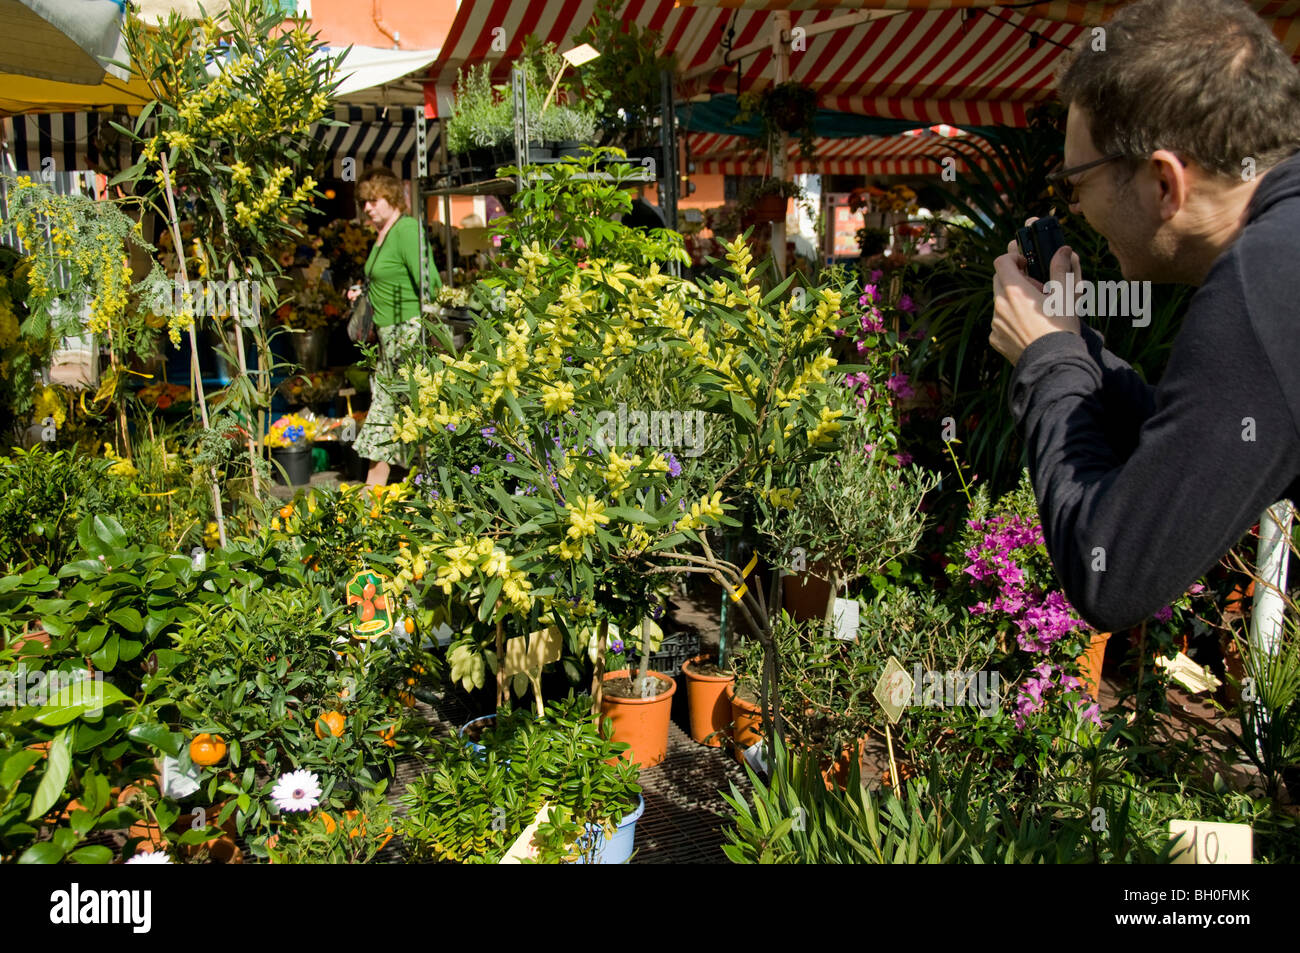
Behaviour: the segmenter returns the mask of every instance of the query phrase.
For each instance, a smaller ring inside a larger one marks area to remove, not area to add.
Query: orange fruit
[[[283,506],[279,511],[279,516],[286,519],[293,514],[293,508],[291,504]]]
[[[407,634],[409,635],[415,633],[415,622],[412,616],[407,616],[404,620],[403,624]]]
[[[375,734],[379,735],[385,746],[392,747],[396,747],[396,743],[395,739],[396,733],[396,725],[389,725],[388,727],[376,730]]]
[[[329,711],[318,717],[315,724],[315,732],[318,738],[323,739],[328,734],[334,737],[342,737],[346,720],[344,715],[336,711]]]
[[[372,601],[374,598],[377,590],[373,583],[366,583],[363,589],[363,598],[367,601]]]
[[[208,733],[200,733],[190,742],[189,751],[192,762],[197,765],[205,767],[217,764],[225,757],[228,748],[220,736],[214,736]]]
[[[363,622],[367,622],[374,619],[376,612],[376,608],[373,602],[363,602],[359,618]]]

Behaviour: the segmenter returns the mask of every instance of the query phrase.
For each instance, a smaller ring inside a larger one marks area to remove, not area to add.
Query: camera
[[[1050,278],[1050,263],[1057,250],[1066,244],[1059,222],[1051,215],[1037,218],[1032,225],[1020,228],[1017,232],[1017,240],[1021,253],[1026,260],[1028,275],[1041,283],[1046,283]]]

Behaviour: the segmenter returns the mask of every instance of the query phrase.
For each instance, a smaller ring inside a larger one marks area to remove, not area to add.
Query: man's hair
[[[386,199],[391,206],[403,213],[408,211],[405,191],[401,182],[393,172],[384,167],[374,167],[364,171],[358,182],[357,189],[358,200],[363,203],[370,200],[381,198]]]
[[[1123,8],[1104,25],[1104,51],[1089,30],[1059,79],[1058,92],[1063,103],[1085,109],[1095,147],[1102,155],[1121,154],[1133,160],[1144,159],[1160,148],[1171,151],[1217,175],[1240,177],[1247,157],[1261,173],[1300,149],[1300,73],[1267,25],[1241,0],[1141,0]]]

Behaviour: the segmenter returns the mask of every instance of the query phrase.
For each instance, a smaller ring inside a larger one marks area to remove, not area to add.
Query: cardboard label
[[[1253,832],[1250,825],[1178,819],[1172,819],[1170,823],[1170,836],[1177,844],[1171,855],[1171,862],[1175,864],[1251,864],[1253,857]]]
[[[374,639],[390,631],[394,623],[394,613],[386,593],[386,579],[372,570],[362,570],[354,575],[347,587],[347,604],[358,606],[357,613],[351,624],[351,630],[354,637],[367,640]]]
[[[853,641],[858,640],[859,617],[860,607],[858,601],[851,599],[843,599],[836,597],[832,613],[835,626],[835,637],[840,640]]]

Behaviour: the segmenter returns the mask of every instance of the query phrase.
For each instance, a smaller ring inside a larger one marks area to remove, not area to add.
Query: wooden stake
[[[498,619],[496,626],[496,639],[495,643],[497,658],[497,713],[505,712],[507,693],[505,670],[505,654],[504,643],[503,620]]]
[[[601,713],[603,694],[603,680],[605,672],[605,657],[607,648],[608,618],[603,618],[599,624],[597,638],[597,653],[591,693],[593,698],[592,715],[598,717]]]
[[[163,152],[160,157],[169,216],[169,222],[178,259],[178,277],[188,287],[185,259],[185,251],[179,223],[171,181],[167,155]],[[193,392],[197,397],[204,431],[210,429],[209,420],[198,359],[197,334],[192,316],[187,330],[191,345],[191,376]],[[219,482],[216,467],[211,467],[210,472],[212,493],[220,545],[224,547],[227,541]]]

